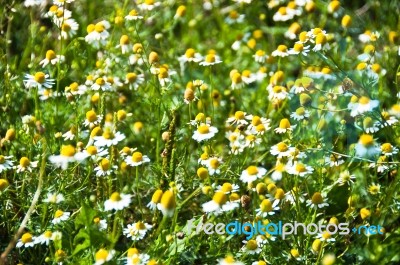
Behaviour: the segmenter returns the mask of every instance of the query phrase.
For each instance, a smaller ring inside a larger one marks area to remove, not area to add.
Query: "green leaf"
[[[77,217],[75,220],[75,226],[77,227],[82,226],[86,226],[88,227],[92,225],[93,223],[93,219],[97,216],[97,212],[92,208],[85,204],[83,204]]]

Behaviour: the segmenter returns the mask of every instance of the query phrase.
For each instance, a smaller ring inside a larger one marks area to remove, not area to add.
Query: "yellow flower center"
[[[276,199],[280,200],[284,198],[285,194],[283,189],[279,188],[276,190],[275,197],[274,195],[275,199]]]
[[[108,159],[104,158],[104,160],[103,158],[99,164],[100,168],[104,171],[106,171],[110,169],[110,161]]]
[[[295,168],[297,172],[302,173],[302,172],[306,172],[307,171],[305,165],[301,163],[297,163]]]
[[[104,24],[100,22],[95,25],[94,30],[99,33],[103,32],[105,29],[104,25],[102,25]]]
[[[286,89],[282,86],[274,86],[273,89],[274,93],[279,93],[285,90]]]
[[[233,184],[231,184],[227,182],[223,184],[221,188],[222,191],[226,193],[227,192],[231,192],[233,188],[232,185]]]
[[[334,12],[338,10],[340,6],[340,2],[336,0],[333,1],[329,3],[329,7],[332,12]]]
[[[381,71],[381,66],[380,65],[375,63],[375,65],[374,63],[371,67],[372,71],[374,71],[376,73],[380,73]]]
[[[205,60],[205,62],[210,63],[214,63],[215,61],[215,54],[207,54]]]
[[[325,231],[322,235],[322,237],[326,240],[330,238],[331,238],[331,234],[327,231]]]
[[[257,175],[259,171],[257,167],[255,166],[249,166],[247,169],[247,173],[250,175]]]
[[[281,142],[277,144],[277,148],[279,152],[284,152],[288,150],[288,147],[285,143]]]
[[[48,50],[46,53],[46,59],[51,60],[56,58],[56,55],[54,51],[52,50]]]
[[[261,57],[265,55],[265,51],[261,50],[257,50],[256,52],[256,56],[257,56]]]
[[[230,264],[234,264],[235,263],[235,259],[231,256],[227,256],[224,260],[224,262]]]
[[[258,246],[256,240],[252,240],[254,239],[250,240],[249,240],[246,245],[246,248],[249,250],[256,250]]]
[[[36,74],[35,72],[34,79],[36,82],[41,84],[45,82],[45,74],[42,72],[37,72]]]
[[[290,124],[289,120],[285,118],[286,119],[283,119],[280,121],[279,128],[284,129],[289,129],[291,125]]]
[[[176,204],[175,197],[172,191],[168,190],[162,195],[161,201],[161,205],[166,209],[171,209],[175,208]]]
[[[268,199],[264,199],[261,203],[260,208],[262,212],[268,212],[272,211],[272,204],[270,200]]]
[[[226,203],[228,199],[225,193],[221,191],[217,191],[214,195],[213,197],[213,201],[217,203],[218,205],[222,205]]]
[[[256,126],[256,131],[260,133],[266,130],[265,126],[262,124],[260,124]]]
[[[213,158],[211,159],[210,160],[210,167],[214,169],[218,168],[218,167],[220,164],[219,160],[217,158]]]
[[[206,168],[202,167],[201,167],[197,170],[197,174],[200,179],[205,179],[209,176],[208,171]]]
[[[138,53],[142,52],[143,48],[143,47],[141,43],[136,43],[134,44],[132,49],[134,53]]]
[[[57,218],[61,218],[59,217],[63,216],[64,212],[61,210],[57,210],[55,213],[54,217]]]
[[[308,39],[307,32],[304,31],[300,33],[299,36],[299,40],[302,42],[306,42]]]
[[[139,162],[143,161],[143,156],[141,152],[134,152],[132,155],[132,161],[135,162]]]
[[[114,133],[110,130],[105,130],[102,136],[106,139],[113,139],[114,137]]]
[[[159,189],[155,191],[152,197],[152,202],[155,203],[159,203],[163,194],[163,191]]]
[[[126,45],[129,44],[129,37],[126,35],[122,35],[120,39],[120,43],[121,47],[122,45]]]
[[[305,110],[304,107],[300,107],[296,110],[296,114],[300,116],[303,116],[305,114]]]
[[[281,15],[286,15],[287,13],[286,7],[280,7],[278,11]]]
[[[297,52],[302,52],[304,48],[304,45],[301,43],[295,43],[293,49]]]
[[[187,58],[194,58],[195,52],[195,50],[191,48],[190,48],[186,50],[185,55]]]
[[[138,12],[134,9],[132,9],[129,13],[129,15],[134,17],[138,15]]]
[[[24,168],[28,167],[30,164],[30,160],[26,157],[22,157],[20,160],[20,166]]]
[[[287,52],[287,46],[285,45],[279,45],[277,49],[278,51],[283,52]]]
[[[110,196],[110,200],[114,202],[117,202],[122,200],[121,195],[120,197],[120,193],[116,192],[115,192]]]
[[[315,39],[316,44],[324,44],[326,41],[326,37],[324,33],[318,33],[316,36],[316,41]]]
[[[233,74],[232,77],[232,83],[237,84],[242,82],[241,74],[237,72]]]
[[[290,254],[291,252],[291,254],[294,258],[298,258],[300,255],[298,250],[296,249],[291,249]]]
[[[252,120],[252,124],[253,126],[257,126],[261,124],[261,118],[258,116],[253,116]]]
[[[312,203],[315,204],[321,204],[323,202],[323,198],[321,194],[322,193],[316,192],[315,192],[312,197],[311,200]]]
[[[362,136],[361,134],[359,141],[362,145],[366,146],[370,146],[374,144],[373,136],[368,134],[363,134]]]
[[[235,119],[237,120],[241,120],[245,119],[245,113],[242,111],[236,111],[235,114]]]
[[[46,237],[47,239],[52,237],[52,232],[50,231],[45,231],[43,235],[44,235],[45,239]]]
[[[210,132],[209,127],[209,126],[205,124],[201,124],[198,128],[197,131],[201,134],[208,134]]]
[[[106,261],[109,254],[109,252],[108,251],[104,249],[100,249],[100,250],[96,252],[95,257],[96,261]]]
[[[24,233],[21,238],[22,243],[24,243],[25,244],[33,241],[32,236],[32,234],[28,233]]]
[[[135,225],[135,226],[137,230],[145,230],[146,228],[143,222],[137,222]]]
[[[91,121],[91,123],[96,121],[97,120],[97,116],[95,112],[93,110],[89,110],[86,114],[86,118],[90,123]]]
[[[363,96],[359,99],[359,103],[363,105],[365,105],[369,103],[370,101],[371,100],[367,97]]]
[[[159,72],[158,77],[162,79],[166,78],[170,75],[168,75],[168,70],[166,68],[162,67],[159,69]]]
[[[105,84],[105,82],[104,78],[97,78],[95,82],[96,82],[96,84],[101,86]]]
[[[237,19],[239,16],[238,12],[234,10],[233,10],[229,13],[229,17],[232,19]]]
[[[62,156],[71,157],[73,157],[75,155],[76,151],[74,146],[70,145],[64,145],[66,146],[62,146],[61,151],[62,152],[60,152]]]
[[[381,147],[381,151],[385,153],[393,152],[392,151],[393,149],[391,144],[389,143],[384,143]]]
[[[145,0],[145,4],[149,5],[153,5],[154,4],[154,0]]]

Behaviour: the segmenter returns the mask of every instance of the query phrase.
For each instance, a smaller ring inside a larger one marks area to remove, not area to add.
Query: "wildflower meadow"
[[[0,264],[91,264],[166,265],[367,264],[400,264],[400,181],[399,177],[400,113],[400,3],[395,0],[340,1],[336,0],[114,0],[1,0],[0,11]]]

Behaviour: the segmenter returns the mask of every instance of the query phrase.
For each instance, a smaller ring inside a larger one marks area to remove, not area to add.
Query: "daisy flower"
[[[322,241],[329,242],[335,242],[335,238],[333,236],[332,238],[332,233],[328,231],[326,231],[322,233],[318,233],[316,237],[318,239]]]
[[[75,157],[78,162],[81,162],[90,157],[94,161],[95,161],[100,158],[104,157],[108,155],[108,150],[106,149],[99,148],[95,146],[89,145],[91,146],[88,146],[83,150],[75,154]]]
[[[225,258],[221,259],[218,260],[218,265],[243,265],[245,264],[239,261],[236,261],[232,255],[227,255]]]
[[[373,195],[376,195],[381,192],[380,191],[381,186],[379,184],[371,183],[373,184],[369,185],[368,190],[369,193]]]
[[[170,71],[167,67],[161,66],[163,67],[158,68],[156,71],[157,76],[161,86],[164,87],[165,87],[172,82],[172,79],[170,77],[171,74],[175,74],[175,72],[174,71]]]
[[[38,163],[38,161],[32,162],[26,157],[22,157],[18,166],[17,167],[17,173],[23,172],[26,171],[32,172],[32,168],[36,168]]]
[[[211,176],[215,174],[219,174],[220,172],[219,166],[221,165],[222,161],[223,160],[217,157],[211,157],[213,158],[209,158],[208,161],[205,165],[207,166],[208,170],[208,171]]]
[[[67,3],[71,3],[75,1],[76,0],[53,0],[53,4],[54,4],[61,7],[62,6],[63,6]]]
[[[363,120],[363,127],[364,131],[368,134],[372,134],[380,130],[378,123],[374,122],[372,118],[367,116]]]
[[[49,156],[49,161],[57,167],[61,167],[64,171],[65,170],[68,168],[68,164],[76,161],[75,154],[76,154],[76,150],[74,146],[70,145],[63,145],[60,152],[60,155],[53,155]]]
[[[288,166],[287,171],[290,174],[294,175],[298,175],[301,177],[303,177],[307,175],[312,174],[314,170],[312,167],[296,161],[292,164],[294,165]]]
[[[265,131],[270,129],[270,120],[259,116],[255,115],[251,117],[251,122],[248,126],[248,133],[251,134],[256,134],[258,135],[261,131],[259,128],[257,131],[257,127],[262,125]]]
[[[269,93],[268,98],[270,100],[275,100],[273,99],[279,100],[283,100],[289,97],[289,94],[286,87],[278,85],[268,85],[267,89]]]
[[[279,204],[279,200],[275,200],[272,204],[271,200],[267,199],[264,199],[261,203],[259,208],[256,210],[257,214],[257,216],[267,217],[269,215],[274,215],[275,213],[276,210],[277,212],[280,208],[277,205]]]
[[[289,39],[294,40],[299,32],[300,34],[301,27],[298,22],[293,22],[288,29],[284,34],[285,37]]]
[[[90,128],[90,129],[94,129],[93,128],[101,123],[103,116],[101,115],[97,115],[95,111],[93,110],[88,110],[90,111],[86,112],[86,118],[84,122],[83,121],[83,125]]]
[[[105,263],[109,261],[113,258],[115,254],[115,250],[107,250],[102,248],[96,252],[95,255],[95,264],[93,265],[100,265]]]
[[[224,194],[229,194],[235,192],[237,192],[239,190],[239,186],[236,184],[232,184],[228,182],[226,182],[222,185],[217,186],[217,191],[220,191],[226,193]]]
[[[134,152],[131,156],[127,156],[125,160],[126,164],[131,166],[134,167],[141,165],[145,163],[149,163],[150,161],[151,160],[147,157],[149,156],[144,155],[140,152]]]
[[[152,225],[140,221],[133,224],[128,224],[126,228],[123,230],[123,234],[127,237],[132,239],[133,241],[137,241],[143,239],[148,231],[152,228]]]
[[[106,200],[104,204],[104,207],[105,211],[116,210],[121,210],[129,206],[131,202],[131,195],[121,193],[117,192],[115,192],[111,194],[110,199]]]
[[[141,10],[145,10],[150,11],[157,7],[161,5],[161,3],[160,2],[156,2],[153,0],[145,0],[143,3],[138,5],[138,6]]]
[[[139,253],[139,251],[135,248],[129,248],[128,251],[126,259],[126,265],[155,265],[159,264],[154,260],[150,260],[149,262],[150,256],[147,254],[143,253]]]
[[[190,48],[186,50],[185,54],[177,58],[180,63],[182,68],[185,63],[188,62],[194,62],[198,63],[203,60],[203,56],[200,56],[202,55],[194,50],[196,49]]]
[[[126,17],[125,15],[125,19],[129,21],[135,20],[139,20],[144,18],[143,17],[142,15],[141,17],[135,9],[132,9]]]
[[[343,160],[341,155],[333,154],[329,155],[331,156],[325,158],[325,163],[329,165],[331,167],[336,167],[344,163],[344,160]]]
[[[218,215],[226,211],[230,211],[238,207],[239,207],[239,203],[235,202],[228,201],[228,196],[222,191],[217,191],[213,196],[212,200],[203,204],[202,207],[204,212],[207,213],[213,213],[214,215]]]
[[[46,244],[48,246],[53,239],[53,235],[52,231],[48,230],[46,231],[36,238],[35,243],[36,244]]]
[[[283,173],[284,172],[286,171],[286,165],[278,161],[277,162],[275,166],[271,175],[271,179],[274,181],[280,181],[282,179]]]
[[[285,57],[289,55],[287,48],[287,46],[283,45],[279,45],[277,49],[274,51],[273,51],[271,55],[274,57]]]
[[[40,64],[43,68],[45,67],[49,64],[54,65],[58,64],[59,62],[63,62],[65,59],[66,58],[62,55],[56,55],[54,51],[52,50],[48,50],[46,53],[45,59],[39,62],[39,66]]]
[[[377,125],[380,125],[382,127],[392,126],[398,122],[398,119],[395,117],[389,114],[390,113],[386,111],[382,111],[381,115],[383,118],[383,122],[377,122],[376,126]]]
[[[246,244],[242,247],[241,252],[243,252],[249,255],[259,254],[262,250],[260,246],[259,245],[256,240],[252,239],[251,240],[245,241],[243,241],[244,244]]]
[[[127,35],[122,35],[120,38],[119,46],[118,44],[116,47],[117,48],[121,48],[121,53],[124,54],[128,53],[131,49],[130,41],[129,40],[129,36]]]
[[[106,146],[109,147],[117,144],[126,138],[125,135],[119,132],[113,133],[115,132],[112,132],[111,128],[107,127],[102,135],[103,136],[95,136],[94,139],[94,145],[98,147],[102,147]]]
[[[74,96],[78,96],[82,95],[86,93],[87,87],[84,85],[80,85],[76,82],[74,82],[68,86],[65,87],[65,94],[67,98],[70,98]]]
[[[247,136],[246,134],[244,146],[246,147],[253,148],[256,146],[258,146],[261,142],[262,141],[260,137],[259,139],[256,135],[250,134],[248,134]]]
[[[267,171],[265,168],[253,166],[249,166],[247,169],[243,170],[241,174],[240,179],[242,182],[247,183],[254,182],[255,180],[263,178],[267,172]]]
[[[292,19],[294,17],[294,13],[292,12],[288,12],[287,8],[282,6],[278,10],[273,16],[273,20],[277,22],[278,21],[286,21]]]
[[[110,23],[107,21],[103,20],[95,24],[89,24],[87,27],[87,31],[88,35],[85,36],[85,41],[91,45],[95,48],[99,48],[101,46],[105,45],[110,33],[106,30],[110,28]]]
[[[226,122],[227,123],[231,125],[235,124],[242,125],[247,125],[249,122],[246,120],[250,120],[253,118],[252,115],[247,115],[247,113],[242,111],[236,111],[233,117],[228,118]]]
[[[283,142],[281,142],[271,147],[270,152],[273,155],[278,157],[276,158],[288,157],[294,149],[294,148],[289,146]]]
[[[261,63],[265,63],[268,57],[265,52],[264,50],[257,50],[255,54],[253,56],[256,62]]]
[[[241,74],[238,72],[236,71],[231,74],[231,88],[232,90],[239,89],[243,88],[245,85],[245,83],[243,82]]]
[[[70,212],[65,212],[61,210],[57,210],[54,215],[54,217],[52,221],[53,224],[58,224],[68,219],[70,215]]]
[[[65,200],[63,195],[59,193],[48,193],[47,196],[47,198],[42,201],[44,202],[56,204],[60,204],[59,203]]]
[[[70,140],[71,140],[75,139],[76,135],[76,130],[75,126],[73,126],[69,129],[71,130],[69,130],[63,134],[62,133],[62,137],[63,137],[65,141]]]
[[[222,63],[222,62],[217,55],[213,53],[208,53],[210,54],[207,54],[204,60],[199,63],[199,65],[204,66],[211,66],[217,64]]]
[[[51,88],[55,83],[54,79],[50,79],[48,74],[46,74],[42,72],[37,72],[33,75],[26,74],[25,76],[25,80],[23,81],[26,88],[39,88],[37,89]]]
[[[342,186],[346,184],[353,184],[356,177],[354,176],[356,175],[351,175],[347,169],[339,174],[339,178],[338,178],[337,182],[339,186]]]
[[[126,74],[125,84],[127,84],[131,90],[132,89],[137,90],[140,85],[145,81],[144,74],[138,74],[131,72]]]
[[[330,205],[326,202],[326,198],[323,198],[320,192],[315,192],[312,197],[312,198],[306,201],[307,206],[312,208],[315,209],[321,208],[329,206]]]
[[[246,84],[250,84],[256,81],[257,81],[257,74],[252,73],[250,70],[243,70],[241,77],[244,83]]]
[[[310,112],[303,107],[300,107],[296,109],[296,111],[291,114],[290,117],[297,121],[302,121],[300,120],[308,119],[310,115]]]
[[[318,33],[315,38],[315,45],[313,49],[311,50],[316,51],[324,50],[328,48],[329,48],[329,44],[327,42],[326,34],[322,33]]]
[[[112,171],[116,169],[117,168],[116,166],[112,166],[111,167],[110,162],[107,158],[103,158],[98,164],[98,166],[93,170],[96,172],[96,176],[100,176],[99,177],[103,176],[107,176],[111,175]]]
[[[360,115],[366,112],[370,112],[371,111],[379,106],[379,101],[377,100],[372,100],[367,97],[363,96],[359,98],[357,103],[350,104],[352,103],[350,102],[348,106],[348,107],[351,111],[350,115],[353,117]]]
[[[293,48],[291,48],[288,52],[288,54],[295,55],[302,54],[303,56],[307,56],[309,51],[309,47],[311,46],[305,46],[301,43],[295,43]]]
[[[219,130],[215,127],[203,123],[199,125],[197,129],[194,133],[192,137],[192,139],[197,140],[195,141],[199,142],[210,139],[215,136],[215,135],[218,131]]]
[[[66,39],[71,38],[76,35],[78,28],[79,30],[79,25],[74,19],[70,18],[66,19],[64,19],[61,25],[61,32],[59,38],[60,39]]]
[[[29,247],[33,247],[35,245],[36,237],[31,234],[32,233],[26,232],[28,233],[24,233],[18,241],[16,245],[17,248],[25,247],[25,248]]]
[[[355,152],[357,156],[364,157],[368,157],[373,156],[379,153],[380,150],[379,149],[376,145],[372,135],[366,134],[362,134],[359,139],[358,143],[355,146]]]
[[[398,148],[389,143],[385,143],[381,145],[381,151],[383,155],[388,156],[392,156],[398,153]]]
[[[162,211],[163,215],[168,217],[172,217],[174,214],[176,206],[175,194],[172,191],[168,190],[164,192],[161,197],[160,203],[157,204],[157,208],[161,211]]]
[[[160,203],[163,193],[163,191],[159,189],[155,191],[152,196],[151,200],[147,205],[147,207],[151,209],[151,210],[155,210],[157,208],[157,204]]]
[[[107,225],[107,221],[104,219],[100,219],[99,217],[95,217],[93,220],[94,225],[101,231],[102,231],[106,230],[108,226]]]
[[[97,90],[106,91],[110,91],[112,88],[111,83],[109,83],[107,78],[105,77],[101,78],[97,78],[93,84],[90,86],[91,90],[92,90],[99,91]]]
[[[231,12],[230,10],[228,17],[226,17],[225,22],[226,23],[229,25],[231,25],[237,23],[242,23],[244,21],[245,15],[243,14],[239,14],[236,10],[232,10]]]
[[[285,119],[281,119],[280,123],[278,128],[275,129],[275,132],[279,134],[285,133],[289,131],[291,132],[297,126],[295,125],[291,126],[290,121],[288,119],[284,118]]]

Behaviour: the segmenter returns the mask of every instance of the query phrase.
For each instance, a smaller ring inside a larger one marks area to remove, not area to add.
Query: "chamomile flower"
[[[140,85],[145,81],[144,76],[144,74],[138,74],[131,72],[126,74],[125,84],[127,84],[131,90],[132,89],[137,90]]]
[[[296,39],[298,33],[299,35],[301,28],[301,27],[298,22],[293,22],[288,29],[284,34],[285,37],[292,40]]]
[[[65,212],[61,210],[60,211],[59,209],[55,212],[54,217],[52,221],[53,224],[58,224],[68,219],[70,215],[70,212]]]
[[[273,155],[278,157],[276,158],[289,157],[290,155],[294,150],[294,148],[289,146],[283,142],[279,142],[279,143],[271,147],[270,152]]]
[[[61,7],[65,5],[67,3],[71,3],[75,1],[76,0],[53,0],[53,4],[54,4]]]
[[[300,107],[296,109],[296,111],[291,114],[290,117],[297,121],[299,121],[304,120],[309,118],[310,114],[310,112],[303,107]]]
[[[121,53],[124,54],[128,53],[131,49],[130,41],[129,40],[129,36],[127,35],[123,35],[120,37],[120,41],[119,45],[116,46],[116,48],[120,48],[121,49]]]
[[[75,96],[79,96],[85,94],[87,89],[88,88],[84,85],[80,85],[76,82],[74,82],[67,86],[65,88],[65,94],[67,98],[71,98]]]
[[[68,164],[76,161],[75,154],[76,154],[76,150],[74,146],[70,145],[64,145],[62,147],[59,155],[53,155],[49,156],[49,161],[57,167],[61,167],[64,171],[65,170],[68,168]]]
[[[284,133],[293,131],[293,129],[297,126],[295,125],[291,126],[290,121],[288,119],[284,118],[285,119],[281,119],[280,123],[278,128],[275,129],[275,133],[281,134]]]
[[[94,265],[101,265],[109,261],[113,258],[115,254],[115,250],[108,250],[101,248],[95,254],[95,261]]]
[[[112,88],[111,84],[106,77],[100,77],[95,80],[95,82],[91,85],[90,89],[96,91],[100,90],[103,91],[110,91]]]
[[[60,193],[48,193],[47,196],[47,198],[42,201],[44,202],[56,204],[58,204],[65,200],[64,196]]]
[[[228,182],[226,182],[222,185],[217,186],[217,191],[220,191],[226,193],[224,194],[229,194],[235,192],[237,192],[239,190],[239,186],[236,184],[232,184]]]
[[[50,79],[48,74],[46,74],[43,72],[37,72],[33,75],[26,74],[25,77],[24,84],[26,88],[38,88],[40,91],[40,89],[51,88],[55,83],[54,79]]]
[[[31,161],[26,157],[22,157],[18,166],[17,165],[17,170],[16,172],[18,173],[27,171],[32,172],[32,169],[37,167],[38,161],[33,162]]]
[[[335,242],[335,238],[333,236],[332,238],[332,233],[328,231],[326,231],[322,233],[318,233],[316,237],[318,239],[322,241],[323,243],[323,241],[328,242]]]
[[[128,238],[130,238],[134,241],[137,241],[143,239],[148,231],[151,229],[152,229],[152,225],[140,221],[133,224],[128,224],[126,228],[123,230],[123,234]]]
[[[145,163],[149,163],[150,161],[151,160],[147,157],[149,156],[144,155],[140,152],[136,151],[131,155],[126,157],[125,161],[127,164],[128,165],[134,167],[141,165]]]
[[[370,112],[371,111],[379,106],[379,101],[377,100],[372,100],[369,98],[365,96],[363,96],[359,98],[357,103],[350,104],[350,103],[352,103],[351,101],[348,106],[351,111],[350,115],[353,117],[360,115],[366,112]]]
[[[371,183],[373,184],[369,185],[368,190],[369,193],[373,195],[378,195],[376,194],[380,193],[381,186],[379,184]]]
[[[228,196],[222,191],[217,191],[213,196],[212,200],[203,204],[202,207],[204,212],[216,215],[218,215],[226,211],[230,211],[238,207],[239,207],[239,203],[235,202],[228,201]]]
[[[398,153],[398,148],[389,143],[385,143],[381,145],[381,151],[383,155],[388,156],[392,156]]]
[[[171,217],[172,217],[175,211],[176,205],[175,194],[170,190],[168,190],[164,192],[161,197],[160,203],[157,204],[157,208],[162,212],[164,216]]]
[[[219,56],[213,53],[208,53],[210,54],[207,54],[203,61],[200,62],[199,65],[204,66],[211,66],[217,64],[222,63],[222,62],[219,57]]]
[[[219,130],[215,127],[211,126],[203,123],[199,125],[197,129],[194,133],[192,137],[192,139],[196,140],[197,142],[201,142],[207,140],[208,140],[215,136],[215,135],[218,131]]]
[[[227,123],[230,125],[236,124],[239,125],[246,125],[250,123],[247,121],[252,119],[252,115],[248,115],[246,112],[240,111],[236,111],[234,115],[234,116],[231,117],[227,119],[226,123]]]
[[[286,87],[278,85],[268,85],[267,89],[269,94],[268,97],[269,100],[283,100],[289,97],[289,94]]]
[[[45,67],[49,64],[54,65],[58,64],[59,62],[63,62],[65,59],[66,58],[62,55],[56,55],[54,51],[52,50],[48,50],[46,53],[45,59],[39,62],[39,66],[40,64],[43,68]]]
[[[77,131],[76,132],[76,128],[77,127],[73,126],[68,131],[63,134],[62,133],[62,137],[63,137],[65,141],[70,140],[71,140],[75,139]]]
[[[241,73],[241,77],[244,83],[246,84],[250,84],[256,81],[257,81],[257,74],[252,73],[250,70],[243,70],[242,75]]]
[[[193,62],[198,63],[203,60],[203,56],[199,53],[194,50],[196,49],[190,48],[185,51],[185,52],[186,53],[179,57],[178,56],[178,60],[180,63],[182,69],[183,67],[183,65],[187,62]]]
[[[102,231],[106,230],[108,226],[107,225],[107,221],[104,219],[100,219],[99,217],[95,217],[93,220],[94,225],[101,231]]]
[[[250,166],[246,169],[242,171],[240,178],[241,181],[245,183],[247,183],[254,182],[255,180],[263,178],[267,172],[268,171],[264,168],[262,167],[258,167],[251,165],[253,166]]]
[[[101,46],[105,45],[110,33],[106,30],[110,28],[110,23],[107,21],[103,20],[95,24],[89,24],[87,27],[87,31],[88,35],[85,36],[85,41],[91,45],[95,48],[99,48]]]
[[[66,39],[71,38],[76,35],[78,28],[79,30],[79,25],[74,19],[70,18],[63,20],[63,22],[61,24],[61,32],[59,38],[60,39]]]
[[[150,11],[157,7],[161,5],[161,2],[157,2],[153,0],[145,0],[144,2],[138,5],[138,6],[141,10],[145,10]]]
[[[130,205],[131,201],[131,195],[121,193],[117,192],[113,192],[115,193],[112,193],[109,199],[105,201],[104,206],[105,211],[116,210],[122,210]]]
[[[312,198],[306,201],[307,206],[312,208],[315,209],[321,208],[329,206],[330,205],[326,202],[326,198],[323,198],[323,197],[320,192],[315,192],[312,197]]]
[[[339,178],[338,178],[337,182],[339,186],[342,186],[346,184],[353,184],[356,177],[354,176],[356,175],[351,175],[347,169],[339,174]]]
[[[295,43],[293,47],[288,52],[289,54],[294,55],[302,54],[303,56],[307,56],[309,51],[309,46],[305,46],[301,43]]]
[[[260,132],[269,130],[270,128],[270,120],[263,117],[257,116],[258,115],[254,115],[252,116],[251,117],[251,122],[248,126],[248,134],[257,134],[257,135],[261,134]]]
[[[17,248],[26,247],[24,248],[32,247],[34,246],[36,241],[36,237],[31,234],[32,233],[27,232],[25,233],[24,233],[18,241],[16,245]]]
[[[312,174],[314,170],[311,166],[306,165],[300,162],[297,161],[293,163],[293,165],[287,167],[287,172],[292,175],[297,175],[301,177],[303,177],[307,175]]]
[[[168,67],[162,66],[156,70],[156,72],[159,82],[162,87],[165,87],[172,82],[172,79],[170,77],[171,74],[175,74],[176,73],[171,71],[167,68]]]
[[[226,24],[231,25],[237,23],[242,23],[244,20],[245,16],[244,14],[240,14],[235,10],[231,10],[229,13],[228,17],[225,18],[225,23],[228,23]]]
[[[117,168],[116,166],[112,166],[111,167],[110,162],[107,158],[103,158],[103,159],[99,161],[98,166],[93,170],[96,172],[96,176],[100,176],[99,177],[103,176],[107,176],[111,175],[112,172]]]
[[[368,134],[372,134],[380,130],[378,123],[374,122],[372,118],[367,116],[363,120],[363,127],[364,131]]]
[[[111,128],[107,127],[106,128],[101,136],[95,136],[94,139],[94,145],[97,147],[105,147],[105,146],[109,147],[117,144],[126,138],[125,135],[119,132],[116,132],[114,133]]]
[[[257,214],[257,216],[267,217],[269,215],[274,215],[275,213],[276,210],[277,212],[280,208],[277,205],[279,204],[279,200],[274,200],[272,203],[272,201],[268,199],[264,199],[261,203],[260,206],[261,207],[256,210]]]
[[[236,261],[232,255],[227,255],[226,257],[218,260],[218,265],[243,265],[245,264],[239,261]]]
[[[81,162],[90,157],[94,162],[100,158],[106,157],[108,154],[108,150],[106,149],[99,148],[95,146],[91,145],[89,145],[83,150],[75,154],[75,157],[78,162]]]
[[[239,89],[243,88],[245,85],[245,83],[243,82],[241,74],[237,71],[233,71],[235,72],[231,73],[231,88],[232,90]]]
[[[215,174],[219,174],[220,172],[220,168],[219,168],[222,162],[222,159],[217,157],[210,157],[205,165],[207,166],[209,173],[211,176]]]
[[[241,252],[243,252],[249,255],[259,254],[262,250],[260,246],[255,239],[251,239],[247,241],[243,241],[243,242],[245,245],[241,248]]]
[[[274,181],[280,181],[282,179],[283,173],[284,172],[286,172],[286,166],[285,164],[278,161],[277,162],[275,166],[271,175],[271,179]]]
[[[91,129],[98,125],[99,125],[102,120],[103,116],[101,115],[97,115],[95,111],[93,110],[88,110],[90,111],[86,112],[86,118],[84,122],[83,121],[83,125],[90,128]]]
[[[47,230],[35,239],[35,244],[46,244],[48,246],[53,239],[53,232],[49,230]]]
[[[377,147],[372,135],[366,134],[362,134],[359,139],[358,143],[355,146],[355,151],[357,156],[364,157],[368,157],[373,156],[379,153],[379,148]]]
[[[163,193],[163,191],[159,189],[155,191],[152,196],[151,200],[147,205],[147,207],[151,209],[151,210],[155,210],[157,208],[157,204],[160,203]]]
[[[158,263],[153,260],[150,260],[149,262],[150,256],[147,254],[143,253],[139,253],[139,251],[135,248],[129,248],[127,252],[126,263],[127,261],[126,265],[157,265]]]
[[[325,34],[321,32],[317,34],[315,38],[315,45],[313,49],[311,50],[316,51],[324,50],[328,48],[329,48],[329,44],[327,43],[327,39],[326,34]]]
[[[325,158],[325,163],[327,164],[331,167],[336,167],[344,163],[344,160],[343,160],[341,155],[335,154],[331,154],[330,156]]]
[[[394,116],[390,114],[386,111],[382,111],[381,115],[383,119],[383,122],[378,122],[380,123],[376,125],[380,125],[382,127],[392,126],[398,122],[398,119]]]
[[[263,50],[257,50],[255,54],[253,56],[256,62],[261,63],[265,63],[265,62],[268,58],[268,56],[267,56],[265,51]]]
[[[277,49],[274,51],[273,51],[271,55],[274,57],[285,57],[289,55],[287,48],[287,46],[285,45],[279,45]]]
[[[282,6],[278,10],[273,16],[273,20],[276,21],[287,21],[295,17],[293,12],[288,12],[287,8]]]
[[[138,10],[132,9],[126,17],[125,15],[125,19],[129,21],[135,20],[139,20],[143,19],[143,16],[140,16],[137,11]]]

